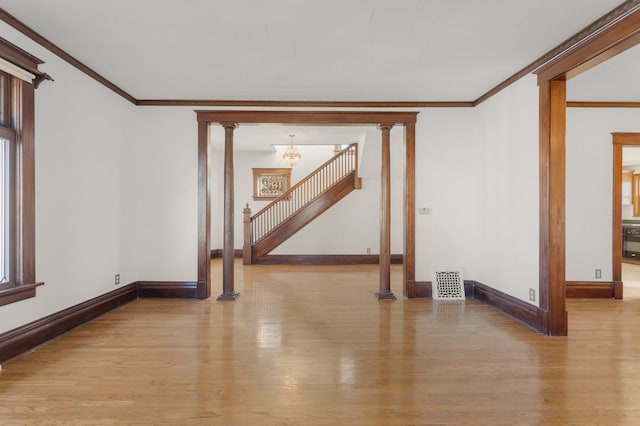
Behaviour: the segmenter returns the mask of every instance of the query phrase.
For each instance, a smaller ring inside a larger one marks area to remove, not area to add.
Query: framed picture
[[[253,168],[253,196],[254,200],[273,200],[288,190],[290,186],[291,168]]]

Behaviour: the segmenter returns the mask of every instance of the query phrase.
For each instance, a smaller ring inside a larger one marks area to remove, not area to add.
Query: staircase
[[[243,264],[253,264],[261,257],[266,255],[355,189],[361,188],[361,180],[358,176],[358,157],[357,142],[348,146],[253,216],[248,206],[244,210],[244,231]]]

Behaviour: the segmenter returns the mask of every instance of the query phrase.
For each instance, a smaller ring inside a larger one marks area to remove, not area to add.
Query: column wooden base
[[[235,301],[238,297],[239,299],[240,294],[236,292],[230,292],[228,293],[223,293],[219,296],[218,296],[216,300],[219,301]]]
[[[383,290],[385,291],[379,291],[375,293],[376,298],[379,300],[397,300],[396,296],[392,292],[388,290]]]

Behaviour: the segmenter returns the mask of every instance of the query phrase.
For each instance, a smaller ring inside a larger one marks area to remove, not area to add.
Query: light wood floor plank
[[[0,376],[0,425],[379,425],[587,425],[640,425],[640,299],[618,300],[568,300],[570,335],[565,338],[547,338],[475,301],[439,303],[428,300],[376,301],[378,275],[377,266],[243,266],[236,264],[236,288],[242,295],[236,302],[150,299],[137,300],[3,366]],[[401,268],[392,267],[392,291],[400,295]],[[221,281],[220,261],[213,263],[216,284]]]

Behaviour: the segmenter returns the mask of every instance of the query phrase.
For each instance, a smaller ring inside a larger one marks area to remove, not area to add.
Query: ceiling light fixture
[[[293,143],[293,139],[296,135],[289,135],[290,139],[290,144],[286,149],[283,154],[283,159],[286,164],[292,167],[298,164],[301,158],[301,155]]]

